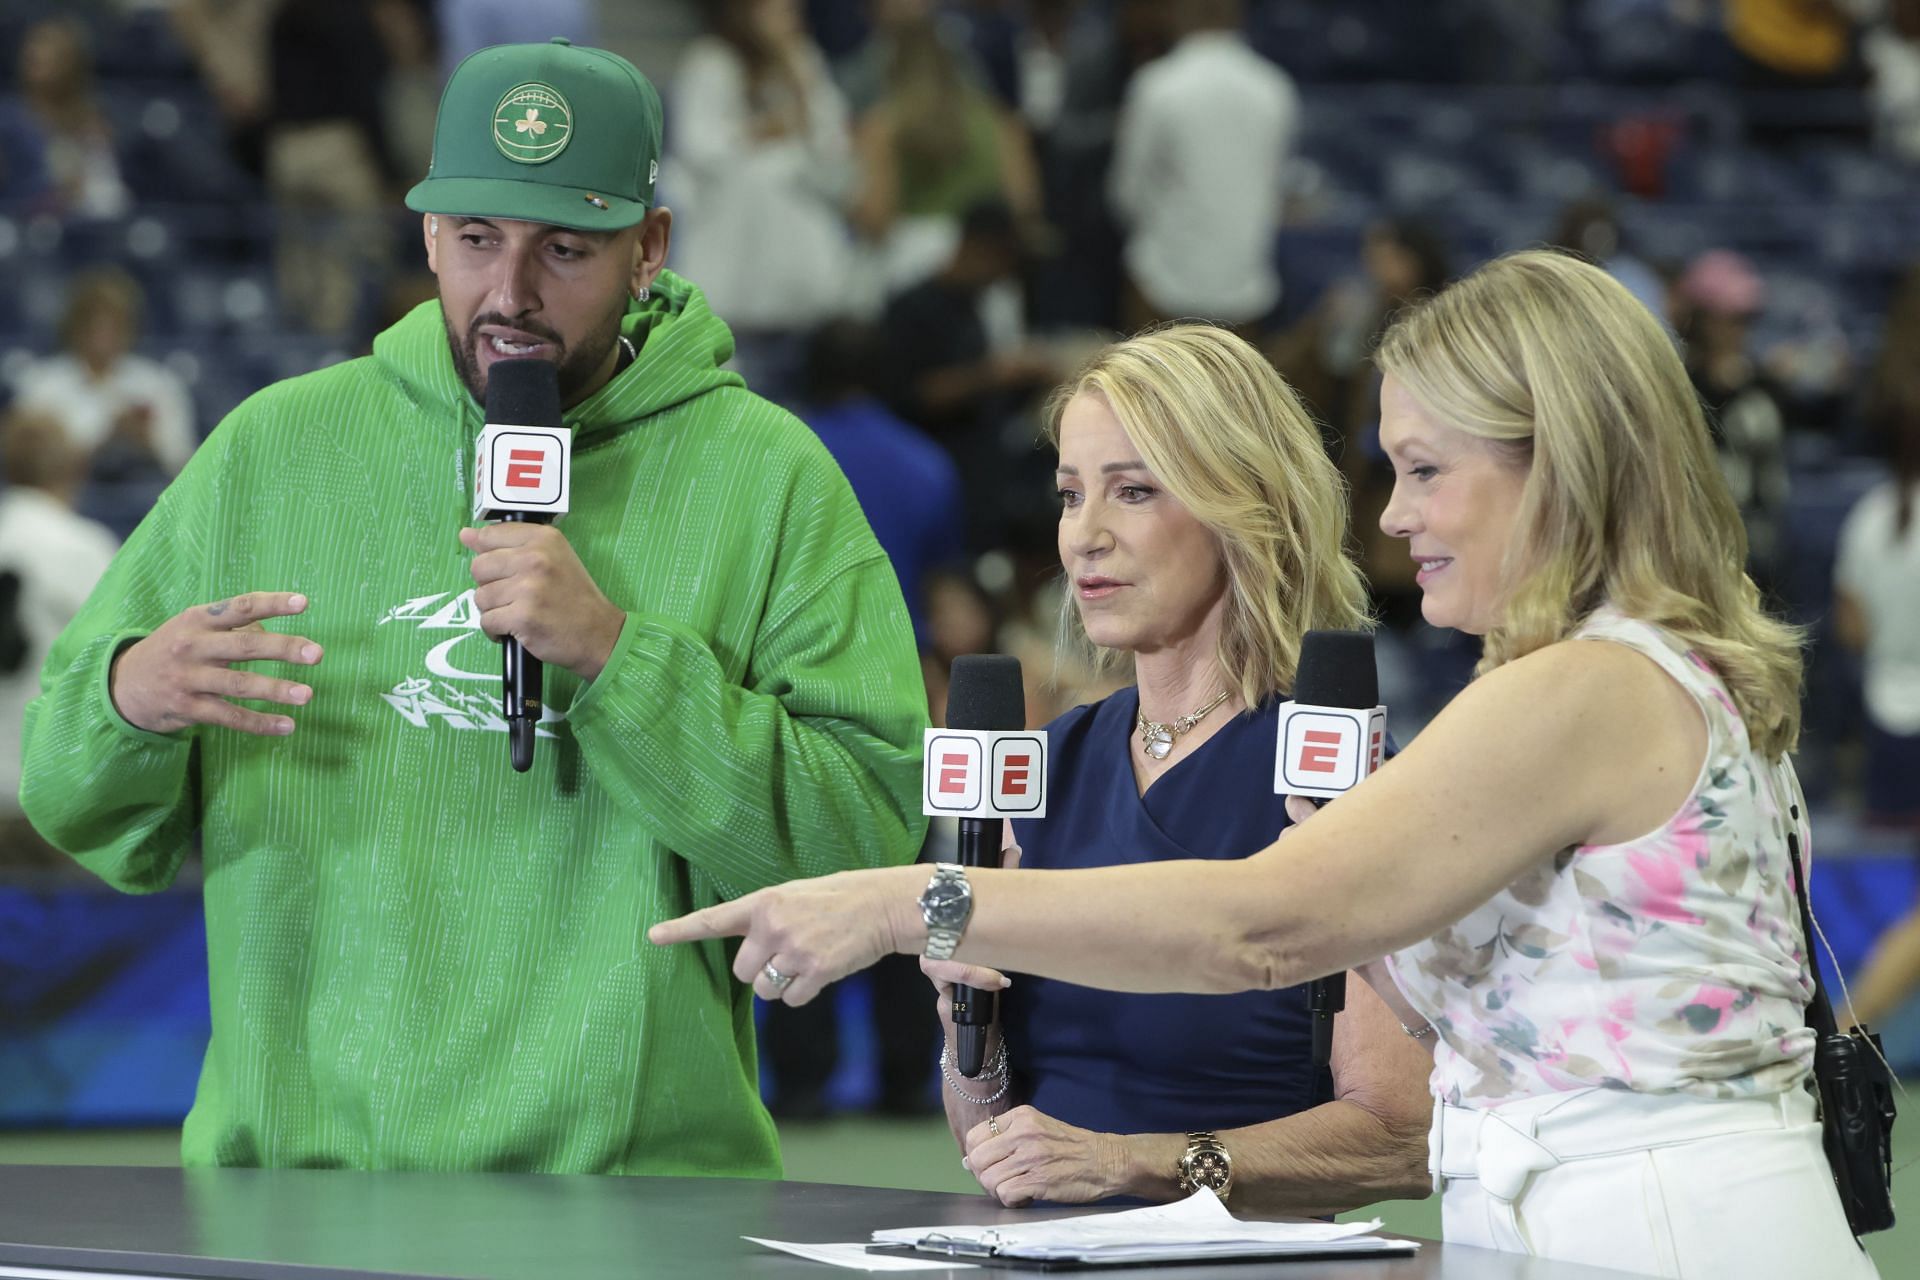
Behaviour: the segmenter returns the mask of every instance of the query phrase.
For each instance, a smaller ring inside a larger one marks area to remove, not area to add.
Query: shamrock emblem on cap
[[[502,96],[493,113],[492,134],[498,150],[509,159],[522,164],[539,164],[551,160],[564,150],[571,137],[572,117],[568,103],[553,87],[536,81],[517,85]]]

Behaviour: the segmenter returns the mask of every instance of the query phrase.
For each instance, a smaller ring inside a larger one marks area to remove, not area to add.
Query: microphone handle
[[[509,639],[505,653],[505,667],[510,682],[517,673],[521,678],[521,687],[524,691],[519,704],[524,707],[531,703],[536,715],[509,713],[507,718],[511,766],[518,773],[528,772],[532,766],[536,736],[537,714],[540,702],[542,664],[539,659],[525,653],[524,646],[516,639]],[[514,694],[507,694],[508,706],[513,706]]]
[[[1345,1008],[1346,972],[1342,972],[1310,981],[1308,995],[1311,1036],[1311,1061],[1316,1068],[1330,1066],[1335,1015]],[[1325,801],[1314,801],[1316,808],[1323,807]]]
[[[538,658],[527,653],[523,643],[511,634],[503,641],[503,716],[507,723],[511,766],[517,772],[526,773],[532,766],[537,723],[542,713],[543,664]],[[544,522],[523,512],[504,512],[499,517],[502,522]]]
[[[1312,981],[1309,986],[1309,1002],[1313,1064],[1317,1067],[1330,1066],[1335,1015],[1345,1008],[1346,973],[1342,972]]]
[[[969,1079],[978,1077],[984,1068],[989,1030],[997,1017],[997,993],[956,985],[952,996],[955,1031],[955,1063],[960,1074]],[[961,818],[958,860],[965,867],[998,866],[1004,819]]]

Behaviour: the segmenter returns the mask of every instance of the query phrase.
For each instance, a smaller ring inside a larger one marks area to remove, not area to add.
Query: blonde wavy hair
[[[1362,576],[1347,554],[1348,496],[1344,479],[1328,457],[1318,430],[1292,390],[1257,350],[1227,330],[1200,323],[1179,323],[1147,331],[1102,349],[1051,396],[1045,416],[1046,437],[1057,447],[1065,406],[1082,394],[1098,395],[1112,411],[1157,479],[1215,538],[1227,579],[1226,605],[1216,657],[1223,677],[1249,708],[1292,685],[1304,631],[1316,628],[1364,628],[1370,625]],[[1125,655],[1091,644],[1069,595],[1062,605],[1063,647],[1077,648],[1095,670],[1113,671]]]
[[[1498,259],[1398,317],[1380,343],[1375,363],[1441,423],[1508,446],[1529,470],[1504,567],[1500,618],[1484,639],[1481,673],[1565,638],[1602,603],[1672,631],[1706,659],[1728,687],[1756,749],[1772,759],[1795,747],[1800,726],[1801,635],[1763,610],[1756,585],[1744,571],[1748,543],[1740,515],[1718,467],[1703,411],[1667,331],[1622,285],[1595,266],[1549,251],[1525,251]]]

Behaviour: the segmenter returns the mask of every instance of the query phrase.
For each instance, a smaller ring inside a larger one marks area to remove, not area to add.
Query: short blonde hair
[[[89,322],[104,311],[118,314],[130,331],[137,331],[141,322],[145,296],[140,286],[132,276],[118,267],[107,266],[90,269],[75,276],[69,286],[67,301],[58,330],[60,340],[65,347],[71,349]]]
[[[1599,268],[1555,252],[1525,251],[1498,259],[1398,317],[1380,344],[1375,363],[1441,422],[1482,438],[1508,443],[1530,465],[1506,565],[1500,616],[1485,638],[1481,672],[1563,639],[1602,603],[1675,632],[1707,660],[1729,688],[1755,748],[1771,759],[1794,748],[1800,724],[1801,637],[1796,629],[1769,616],[1744,568],[1748,538],[1717,463],[1702,409],[1667,331],[1625,288]]]
[[[1258,351],[1228,330],[1204,324],[1180,323],[1147,331],[1104,348],[1052,395],[1046,414],[1047,438],[1058,446],[1060,421],[1068,403],[1081,394],[1098,395],[1111,409],[1159,482],[1215,537],[1227,578],[1227,597],[1216,660],[1228,685],[1250,707],[1292,685],[1303,633],[1314,628],[1361,628],[1369,625],[1364,584],[1344,545],[1348,530],[1348,497],[1344,479],[1328,457],[1318,430],[1295,394]],[[1119,653],[1090,644],[1070,597],[1063,604],[1062,629],[1068,643],[1085,647],[1096,669],[1110,670],[1122,660]]]

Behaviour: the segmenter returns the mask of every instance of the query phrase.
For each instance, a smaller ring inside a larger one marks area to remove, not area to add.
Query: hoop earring
[[[650,287],[646,286],[642,286],[633,293],[634,300],[643,303],[649,300],[650,296]]]

